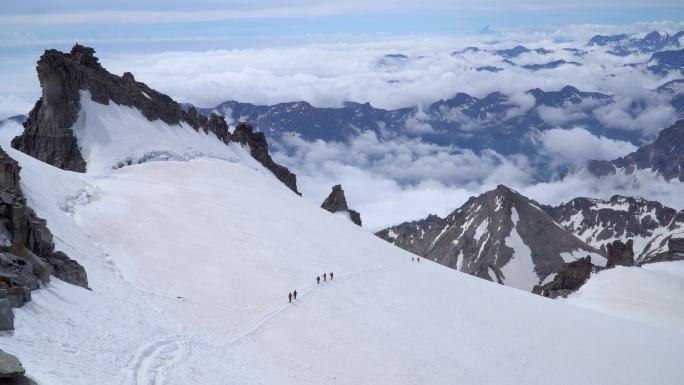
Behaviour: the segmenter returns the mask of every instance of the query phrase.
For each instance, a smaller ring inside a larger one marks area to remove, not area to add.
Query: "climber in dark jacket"
[[[293,293],[293,299],[296,300],[297,298],[297,293],[296,289]]]
[[[333,272],[330,272],[330,277],[332,281],[333,278]]]
[[[327,275],[325,272],[323,275],[323,280],[326,281],[327,279]]]
[[[316,278],[317,284],[320,284],[320,276],[317,276]]]
[[[293,295],[291,291],[288,295],[289,301],[290,304],[292,301]]]

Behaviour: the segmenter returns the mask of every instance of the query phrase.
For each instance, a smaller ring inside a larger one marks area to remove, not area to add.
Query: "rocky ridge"
[[[119,76],[110,73],[102,67],[93,49],[76,44],[68,54],[53,49],[46,50],[38,62],[36,67],[43,94],[29,114],[24,126],[24,132],[12,140],[13,147],[51,165],[70,171],[85,172],[87,166],[79,148],[78,141],[71,128],[77,120],[80,110],[81,90],[88,90],[94,102],[107,105],[111,102],[139,110],[148,121],[159,120],[170,125],[177,125],[184,121],[197,131],[211,132],[224,143],[236,142],[250,145],[251,154],[288,187],[297,193],[296,176],[284,167],[276,164],[270,156],[262,134],[243,127],[235,138],[230,132],[228,125],[222,116],[212,114],[208,117],[198,113],[195,108],[184,110],[171,98],[136,80],[129,71]]]
[[[673,179],[684,182],[684,120],[680,120],[671,126],[661,131],[655,141],[651,144],[646,145],[623,157],[610,161],[593,160],[588,163],[588,169],[593,175],[600,176],[621,173],[629,175],[641,170],[659,175],[669,181]]]
[[[362,223],[360,213],[354,210],[348,208],[345,195],[341,185],[336,185],[332,187],[332,191],[322,204],[320,207],[332,213],[343,212],[348,214],[351,221],[357,225],[362,227]]]
[[[596,264],[605,264],[605,260],[600,251],[582,241],[564,228],[540,208],[538,204],[506,186],[500,185],[495,189],[470,199],[463,205],[445,218],[432,215],[420,221],[401,224],[378,232],[377,236],[415,254],[472,275],[529,291],[535,286],[551,279],[566,262],[590,255]]]
[[[12,307],[20,307],[31,299],[31,291],[37,289],[53,276],[72,284],[86,288],[89,286],[84,268],[61,251],[56,251],[52,235],[44,219],[39,218],[31,208],[27,207],[25,198],[21,190],[18,163],[0,148],[0,330],[14,329]]]
[[[616,240],[625,242],[629,239],[633,240],[636,263],[667,250],[668,241],[672,238],[684,235],[684,210],[680,211],[667,207],[656,201],[650,201],[640,198],[615,195],[608,200],[580,197],[556,206],[541,206],[545,211],[559,223],[578,237],[603,252],[607,254],[606,244]]]

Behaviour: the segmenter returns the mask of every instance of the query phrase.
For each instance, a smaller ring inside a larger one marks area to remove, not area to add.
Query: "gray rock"
[[[611,268],[617,266],[633,266],[634,264],[633,239],[629,239],[626,243],[621,242],[620,240],[616,240],[606,245],[608,258],[606,266],[607,268]]]
[[[14,316],[12,311],[12,307],[9,299],[5,298],[0,298],[0,331],[5,330],[14,330]]]
[[[54,275],[58,278],[64,281],[84,288],[88,288],[88,282],[87,275],[84,268],[74,260],[68,258],[66,254],[60,251],[56,251],[48,260],[54,267]]]
[[[589,279],[592,272],[596,272],[599,268],[591,263],[591,258],[587,256],[563,265],[552,281],[542,286],[534,286],[533,293],[552,298],[561,297],[565,297],[569,294],[577,290]]]
[[[349,209],[347,204],[345,195],[341,185],[336,185],[332,187],[332,191],[322,204],[320,207],[332,213],[341,212],[347,212],[352,222],[358,225],[358,226],[362,226],[362,223],[360,213],[354,210]]]
[[[668,251],[672,253],[684,253],[684,238],[671,238],[668,243]]]
[[[21,364],[21,363],[16,357],[1,350],[0,351],[0,378],[14,378],[22,376],[25,374],[25,370]]]

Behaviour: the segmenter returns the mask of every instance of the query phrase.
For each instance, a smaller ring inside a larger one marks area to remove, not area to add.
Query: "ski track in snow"
[[[190,347],[195,340],[189,336],[177,335],[154,339],[138,348],[137,352],[128,363],[126,371],[128,373],[125,385],[161,385],[168,382],[168,374],[173,367],[185,357],[189,355]],[[275,307],[249,327],[216,347],[224,347],[236,344],[257,331],[269,321],[274,318],[294,304],[287,302]],[[392,264],[383,265],[349,274],[339,276],[331,281],[346,281],[364,277],[375,272],[391,270],[407,263],[404,261]],[[325,283],[319,284],[313,283],[298,293],[298,300],[302,298],[317,288],[323,287]]]

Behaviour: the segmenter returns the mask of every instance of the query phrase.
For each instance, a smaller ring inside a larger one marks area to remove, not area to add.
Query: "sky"
[[[597,113],[603,124],[621,130],[640,133],[635,143],[592,134],[583,128],[563,125],[570,117],[587,112],[570,108],[540,110],[541,117],[559,127],[537,135],[539,145],[559,167],[590,159],[610,159],[624,155],[650,140],[678,117],[666,101],[656,98],[651,90],[672,79],[634,70],[628,64],[650,60],[647,54],[621,58],[598,51],[582,57],[583,66],[531,73],[516,67],[496,74],[474,71],[476,66],[495,65],[500,59],[491,54],[451,55],[454,50],[473,45],[491,49],[509,48],[517,44],[552,49],[554,53],[543,58],[530,54],[515,59],[519,65],[555,59],[576,60],[562,48],[583,47],[594,34],[628,33],[642,36],[655,29],[674,33],[684,29],[684,3],[680,0],[636,1],[582,0],[572,1],[433,0],[337,1],[139,1],[125,0],[115,2],[30,0],[0,3],[0,118],[27,113],[41,93],[35,73],[35,61],[46,48],[67,50],[76,42],[94,47],[105,68],[118,75],[128,70],[143,82],[181,102],[210,107],[227,100],[266,104],[303,100],[320,107],[336,107],[349,100],[389,109],[427,104],[464,92],[480,97],[496,91],[505,92],[524,110],[529,107],[528,89],[558,90],[569,83],[579,89],[615,95],[617,100]],[[295,170],[305,198],[321,202],[333,184],[343,182],[351,206],[361,211],[372,230],[432,213],[446,215],[471,196],[504,182],[545,203],[558,203],[578,195],[609,197],[614,193],[656,198],[679,209],[684,208],[676,187],[655,181],[638,184],[620,179],[595,181],[577,174],[565,184],[534,182],[529,158],[517,156],[504,157],[494,151],[475,153],[458,147],[429,145],[408,134],[389,141],[363,132],[345,142],[315,143],[292,137],[274,148],[276,160]],[[384,54],[403,53],[412,59],[405,64],[382,63]],[[416,115],[414,129],[429,131]],[[634,104],[644,106],[639,112],[628,111]]]

